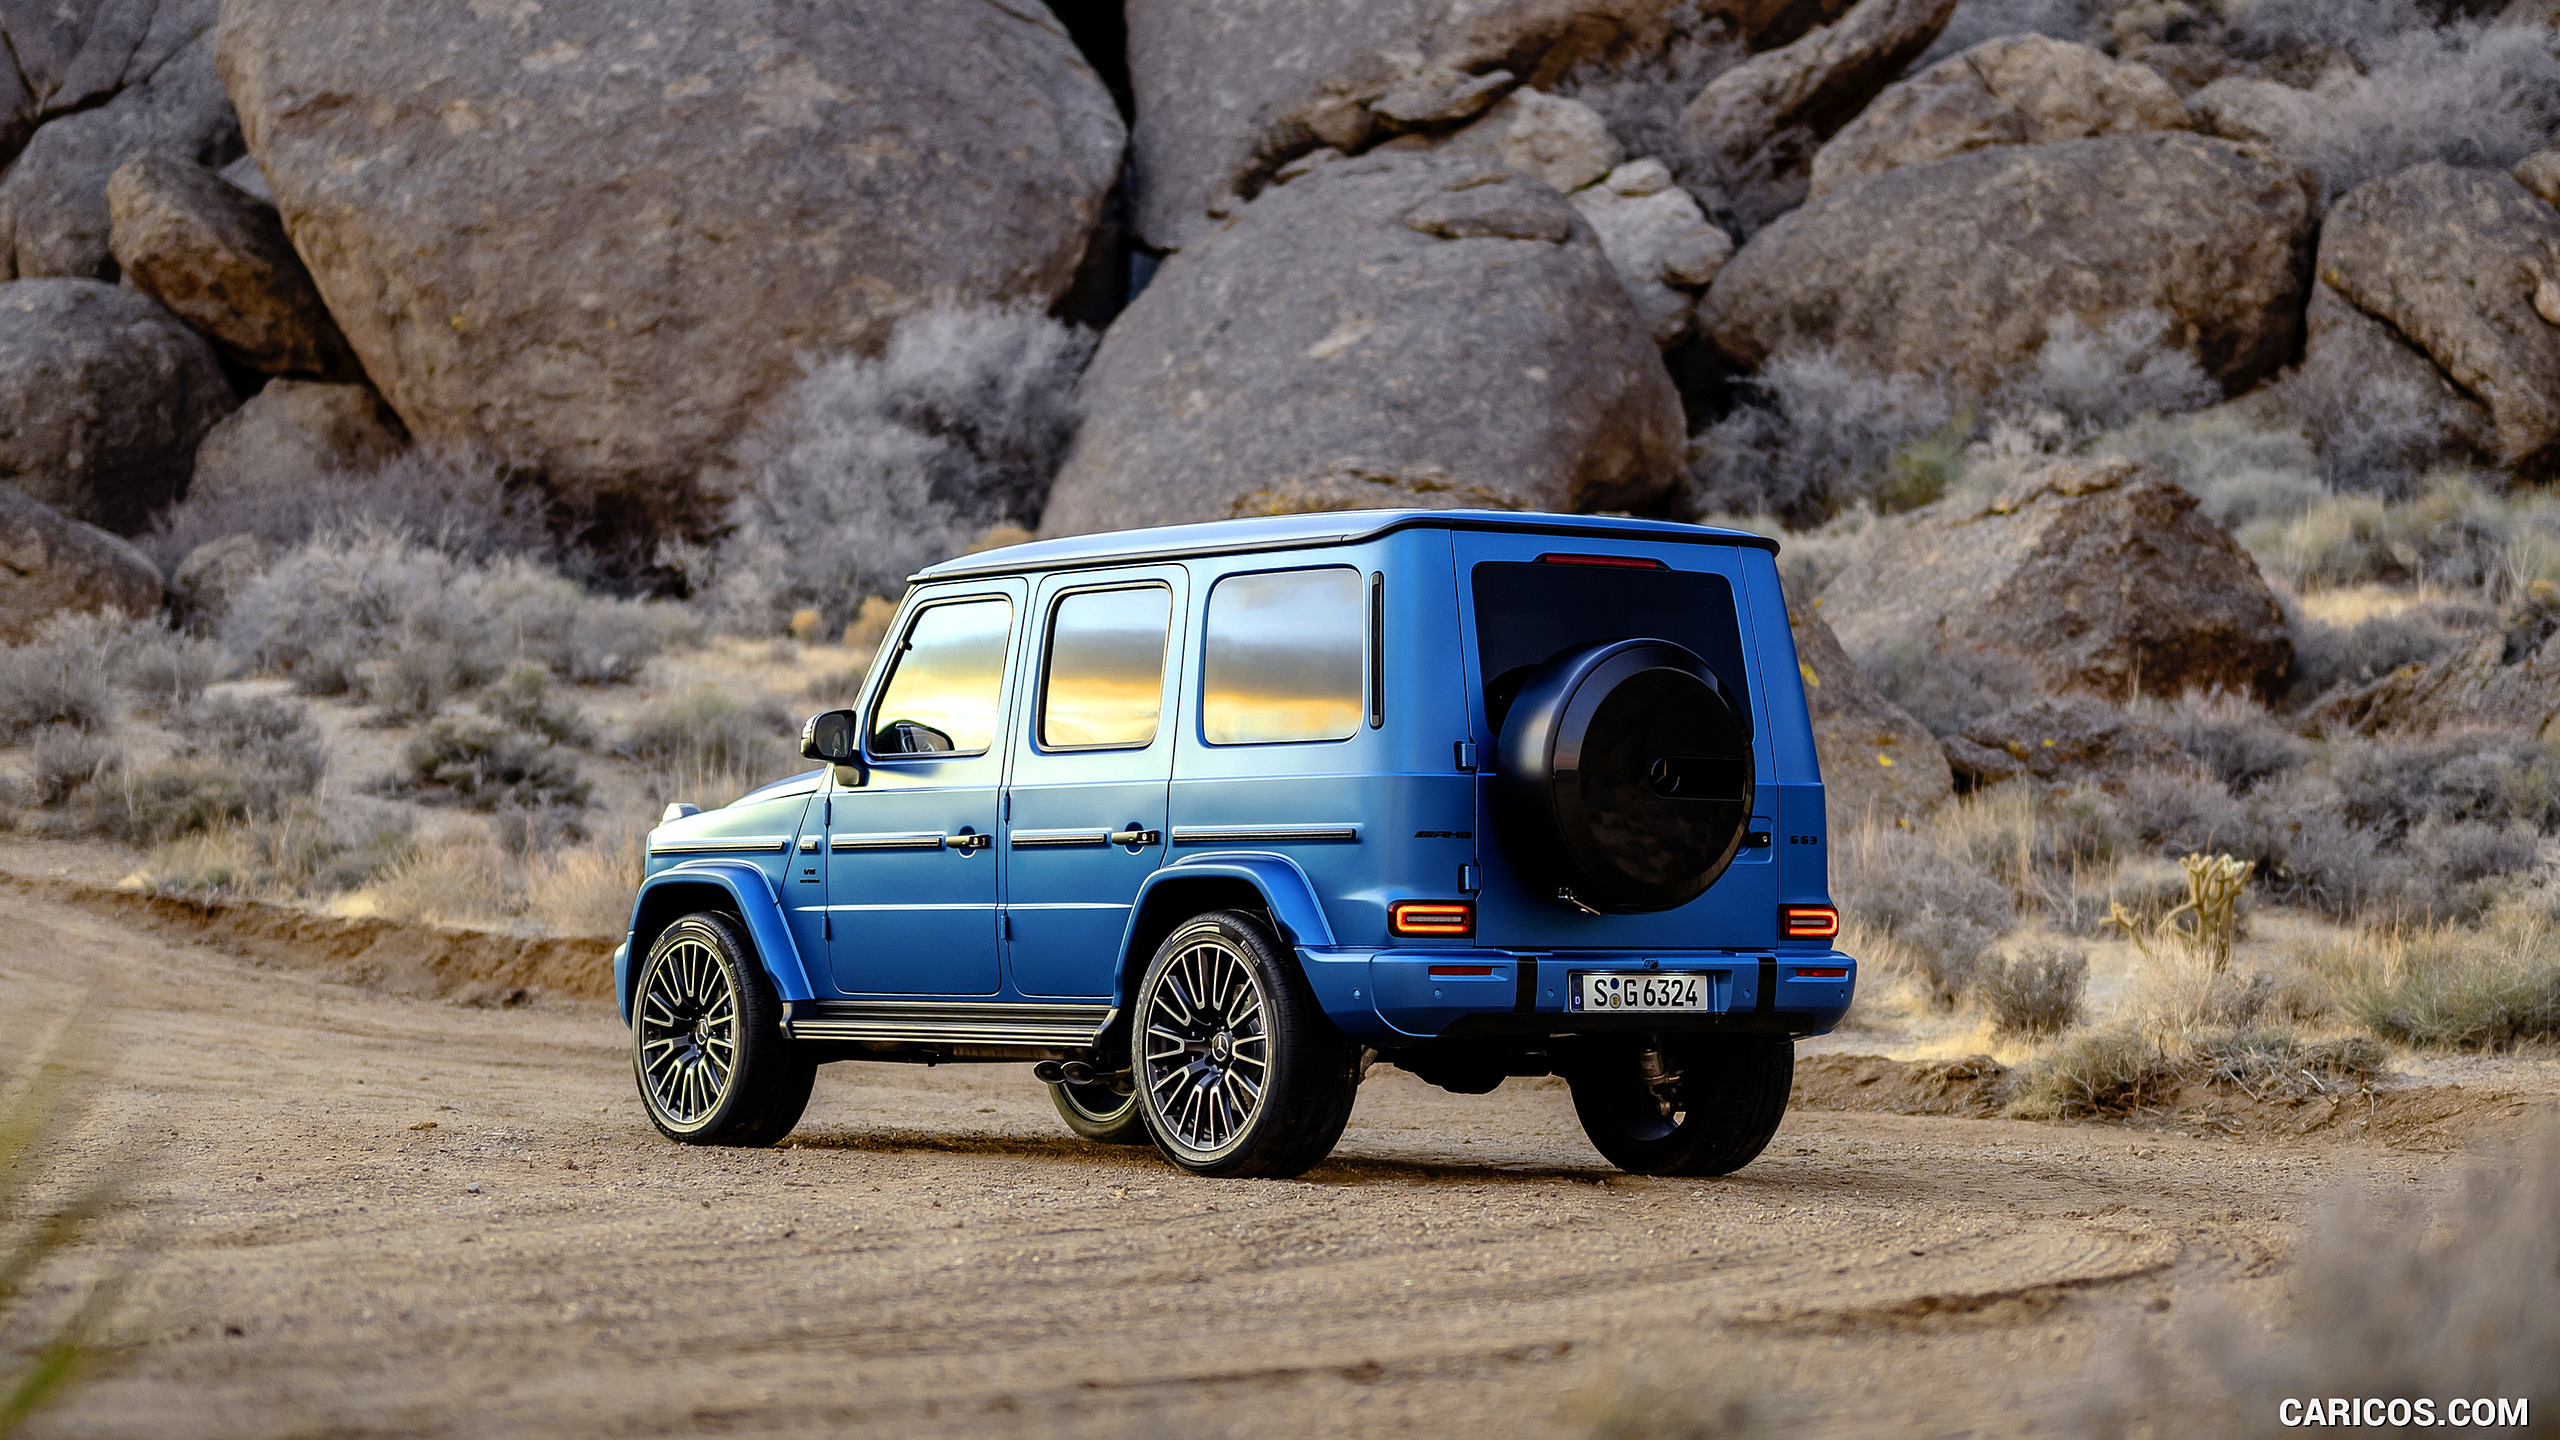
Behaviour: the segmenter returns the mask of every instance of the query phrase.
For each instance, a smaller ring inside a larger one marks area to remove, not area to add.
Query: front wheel
[[[788,1134],[803,1114],[813,1086],[815,1067],[781,1031],[779,1001],[734,916],[703,911],[670,925],[650,949],[634,993],[632,1036],[634,1075],[651,1120],[662,1133],[680,1143],[731,1146],[769,1146]]]
[[[1739,1169],[1757,1157],[1777,1130],[1789,1101],[1793,1063],[1793,1042],[1780,1037],[1685,1038],[1662,1037],[1603,1047],[1584,1058],[1568,1076],[1577,1113],[1590,1140],[1610,1163],[1635,1174],[1717,1177]]]
[[[1207,1176],[1285,1178],[1303,1173],[1328,1155],[1347,1123],[1359,1082],[1361,1051],[1327,1019],[1301,977],[1258,919],[1237,911],[1218,911],[1199,916],[1177,929],[1158,949],[1137,991],[1133,1047],[1139,1110],[1162,1155],[1181,1168]]]

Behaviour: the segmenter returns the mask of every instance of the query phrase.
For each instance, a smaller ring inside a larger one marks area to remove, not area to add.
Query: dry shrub
[[[2462,469],[2435,472],[2418,492],[2397,501],[2370,494],[2342,494],[2281,520],[2263,519],[2244,528],[2239,537],[2263,566],[2299,591],[2374,583],[2403,584],[2421,582],[2454,592],[2477,591],[2492,600],[2523,598],[2535,581],[2560,581],[2560,499],[2540,493],[2500,494],[2485,479]]]
[[[400,769],[376,783],[383,793],[435,804],[446,804],[482,811],[584,807],[592,795],[592,784],[581,777],[575,755],[538,736],[477,715],[435,720],[403,747]]]
[[[783,634],[796,611],[816,611],[818,632],[841,631],[865,596],[895,596],[915,569],[965,551],[974,536],[997,522],[1034,525],[1079,416],[1073,388],[1095,342],[1092,334],[1051,320],[1035,309],[938,305],[906,317],[878,358],[841,357],[814,364],[780,408],[742,442],[730,536],[714,552],[669,552],[726,625],[746,634]]]
[[[2181,1077],[2159,1040],[2132,1024],[2118,1024],[2066,1033],[2044,1055],[2020,1069],[2009,1107],[2010,1113],[2029,1119],[2065,1119],[2127,1113],[2165,1100]]]
[[[2300,963],[2322,978],[2338,1010],[2359,1026],[2385,1039],[2428,1048],[2501,1049],[2523,1040],[2560,1036],[2560,936],[2547,912],[2512,902],[2497,909],[2481,929],[2443,925],[2367,932],[2352,939],[2308,948]]]
[[[2210,692],[2190,692],[2171,702],[2149,701],[2132,708],[2139,717],[2161,729],[2235,793],[2243,794],[2278,776],[2302,767],[2314,752],[2311,744],[2293,733],[2250,696],[2217,690]]]
[[[379,913],[394,920],[469,928],[506,929],[524,914],[524,863],[485,835],[448,834],[421,846],[382,871],[365,893]]]
[[[51,834],[97,834],[145,848],[238,823],[273,821],[292,804],[315,793],[327,767],[326,745],[302,705],[268,698],[205,697],[173,714],[170,727],[182,737],[176,752],[145,765],[102,741],[83,737],[72,727],[55,726],[39,736],[35,750],[33,797],[41,812],[21,820]]]
[[[2535,1435],[2548,1433],[2548,1384],[2560,1371],[2560,1307],[2550,1303],[2560,1280],[2560,1121],[2546,1116],[2508,1153],[2478,1158],[2457,1195],[2430,1214],[2394,1183],[2343,1186],[2301,1232],[2282,1318],[2272,1330],[2258,1317],[2224,1309],[2192,1321],[2181,1365],[2147,1365],[2118,1385],[2093,1419],[2100,1432],[2236,1436],[2269,1433],[2285,1400],[2335,1396],[2404,1402],[2405,1418],[2424,1400],[2437,1427],[2450,1424],[2449,1402],[2487,1397],[2532,1405]]]
[[[1684,185],[1701,192],[1708,178],[1690,157],[1679,121],[1682,110],[1715,78],[1750,57],[1723,17],[1705,14],[1696,0],[1683,0],[1665,11],[1667,39],[1660,48],[1644,53],[1593,59],[1575,67],[1552,87],[1555,93],[1577,99],[1600,115],[1629,158],[1655,157],[1672,166]],[[1713,203],[1713,193],[1701,193],[1702,200]]]
[[[2361,687],[2404,667],[2431,663],[2464,642],[2472,616],[2464,607],[2434,605],[2364,618],[2351,625],[2338,625],[2307,617],[2296,604],[2287,608],[2295,661],[2287,678],[2287,701],[2304,706],[2337,689]]]
[[[2188,1037],[2186,1072],[2209,1083],[2235,1088],[2260,1101],[2303,1098],[2360,1089],[2385,1072],[2388,1058],[2380,1045],[2365,1036],[2354,1036],[2310,1042],[2283,1030],[2241,1027],[2209,1031]]]
[[[704,804],[722,803],[790,773],[803,764],[796,749],[797,722],[770,696],[747,700],[708,685],[654,703],[637,716],[615,749],[653,766],[661,773],[652,790],[662,800],[687,799]]]
[[[513,662],[499,680],[478,698],[477,707],[481,713],[512,729],[561,745],[581,747],[593,742],[593,732],[574,701],[554,701],[550,687],[551,673],[546,667],[528,660]]]
[[[2044,1035],[2060,1033],[2079,1023],[2087,983],[2088,961],[2084,952],[2042,944],[2006,961],[1997,959],[1977,972],[1973,990],[1991,1016],[1996,1032],[2008,1035]]]
[[[491,456],[412,449],[370,468],[330,475],[326,482],[274,493],[191,498],[163,511],[135,542],[169,574],[197,546],[228,535],[250,533],[289,550],[322,533],[379,529],[410,535],[429,547],[469,561],[505,555],[545,556],[553,551],[546,496],[514,466]]]
[[[327,802],[299,801],[271,818],[222,824],[156,846],[144,868],[162,892],[209,892],[234,895],[298,897],[328,896],[357,889],[415,854],[415,839],[409,820],[395,809],[351,797],[336,797]]]
[[[1824,347],[1785,352],[1772,358],[1750,382],[1754,399],[1692,440],[1684,500],[1693,513],[1769,513],[1799,525],[1819,522],[1861,503],[1892,497],[1904,508],[1936,498],[1947,477],[1922,471],[1922,458],[1909,453],[1917,443],[1958,423],[1958,404],[1941,382],[1920,376],[1868,374]]]
[[[1933,646],[1917,638],[1897,640],[1856,658],[1862,671],[1888,698],[1919,720],[1932,734],[1942,737],[1958,734],[1983,719],[2033,698],[2041,690],[2032,669],[2023,659],[2005,651]]]
[[[2010,891],[1935,827],[1902,828],[1868,820],[1846,836],[1832,880],[1843,914],[1865,929],[1891,938],[1938,1003],[1948,1006],[1961,994],[1994,944],[2015,925],[2015,908]]]
[[[626,933],[645,860],[645,833],[635,830],[618,838],[598,843],[551,850],[535,859],[524,877],[525,912],[551,934],[608,937]]]
[[[518,659],[540,664],[559,677],[580,684],[628,683],[662,648],[689,638],[693,624],[676,607],[590,595],[577,583],[517,557],[471,562],[381,527],[322,533],[241,588],[222,622],[220,640],[244,665],[289,677],[302,694],[358,694],[393,719],[428,719],[450,700],[496,680]]]

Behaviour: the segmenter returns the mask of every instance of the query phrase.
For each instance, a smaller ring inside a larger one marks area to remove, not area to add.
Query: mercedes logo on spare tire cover
[[[1505,846],[1522,867],[1570,892],[1570,901],[1606,914],[1676,909],[1703,893],[1734,859],[1752,810],[1755,778],[1747,723],[1714,673],[1693,651],[1668,641],[1638,639],[1598,643],[1553,657],[1525,680],[1505,719],[1498,743],[1495,791]]]

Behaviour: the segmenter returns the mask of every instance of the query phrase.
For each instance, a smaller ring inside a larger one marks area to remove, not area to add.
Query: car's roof
[[[1478,510],[1389,509],[1271,516],[1110,532],[1035,541],[962,556],[930,566],[910,578],[917,582],[983,575],[1080,568],[1144,560],[1302,548],[1362,542],[1402,528],[1438,528],[1501,531],[1587,538],[1737,545],[1777,551],[1776,540],[1743,531],[1665,521],[1620,517]]]

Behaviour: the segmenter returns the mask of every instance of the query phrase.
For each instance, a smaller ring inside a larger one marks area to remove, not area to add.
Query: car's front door
[[[1018,990],[1029,996],[1102,999],[1112,995],[1115,963],[1138,886],[1162,863],[1167,799],[1174,749],[1173,701],[1181,667],[1178,618],[1185,613],[1185,575],[1177,566],[1053,578],[1042,586],[1034,641],[1022,667],[1029,721],[1015,726],[1005,825],[1006,911],[1011,971]]]
[[[1000,813],[1014,638],[1027,587],[1014,580],[933,593],[906,617],[904,629],[876,663],[885,674],[864,717],[868,779],[858,788],[838,787],[826,801],[829,956],[837,987],[846,994],[989,995],[999,990],[999,860],[994,848]]]

